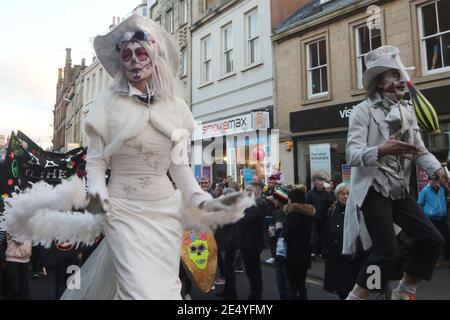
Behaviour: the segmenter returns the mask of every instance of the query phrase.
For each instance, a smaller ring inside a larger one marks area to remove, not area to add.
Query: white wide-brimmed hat
[[[365,62],[367,68],[363,75],[362,82],[365,89],[369,89],[369,88],[378,75],[384,72],[393,69],[401,70],[401,66],[399,63],[399,56],[400,52],[398,48],[394,46],[390,45],[385,45],[371,51],[366,54],[364,58]]]
[[[138,31],[144,36],[139,40],[146,41],[150,41],[158,47],[158,58],[164,59],[171,68],[175,75],[178,71],[179,55],[177,46],[174,37],[161,28],[159,24],[148,18],[137,14],[133,14],[105,35],[94,37],[94,48],[96,55],[100,62],[111,77],[114,78],[122,68],[120,46],[125,42],[131,39]]]

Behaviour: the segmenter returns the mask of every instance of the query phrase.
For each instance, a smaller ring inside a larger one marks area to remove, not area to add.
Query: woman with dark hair
[[[306,188],[296,188],[287,195],[291,202],[284,207],[284,211],[286,215],[284,228],[285,232],[287,254],[286,259],[286,265],[287,275],[291,288],[294,290],[296,299],[307,300],[307,295],[305,283],[307,274],[307,270],[311,268],[311,245],[310,240],[311,236],[313,219],[316,211],[313,205],[305,204]]]

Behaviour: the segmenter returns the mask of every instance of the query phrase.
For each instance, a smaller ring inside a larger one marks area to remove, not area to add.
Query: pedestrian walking
[[[311,236],[312,250],[312,256],[313,258],[321,256],[321,249],[322,245],[321,241],[322,235],[322,227],[326,220],[327,213],[333,201],[333,197],[331,193],[325,189],[325,183],[328,177],[321,173],[312,175],[313,189],[307,194],[306,199],[306,203],[314,206],[316,210],[315,218],[314,222]]]
[[[419,194],[418,198],[418,202],[425,214],[430,220],[443,237],[445,242],[443,248],[443,261],[437,263],[437,267],[450,266],[450,233],[449,226],[447,222],[448,218],[448,209],[446,199],[446,191],[445,187],[441,186],[438,176],[433,176],[429,184],[424,187]]]
[[[290,202],[283,208],[286,215],[285,222],[286,256],[286,267],[289,283],[295,294],[294,299],[307,300],[306,280],[307,272],[311,267],[311,245],[310,241],[314,216],[316,211],[313,206],[305,203],[306,199],[306,187],[293,189],[288,195]]]
[[[11,300],[29,300],[29,273],[28,269],[32,251],[32,245],[31,241],[27,241],[21,242],[14,239],[8,234],[6,234],[7,245],[5,255],[6,265],[4,270],[3,279],[2,294],[4,299]]]
[[[246,274],[250,283],[250,294],[248,297],[249,300],[261,300],[263,287],[262,273],[260,257],[262,251],[264,247],[263,229],[264,225],[265,213],[267,209],[267,204],[265,200],[262,196],[262,189],[260,184],[253,182],[247,186],[247,191],[251,192],[255,195],[256,205],[246,209],[244,212],[244,217],[237,222],[237,242],[241,252]]]
[[[350,190],[349,185],[342,183],[336,187],[335,193],[337,201],[335,205],[329,209],[328,213],[327,220],[324,226],[324,239],[323,253],[325,261],[324,290],[338,295],[341,300],[345,300],[353,287],[362,265],[364,258],[364,253],[360,246],[355,255],[346,255],[342,254],[343,242],[343,236],[345,209]]]

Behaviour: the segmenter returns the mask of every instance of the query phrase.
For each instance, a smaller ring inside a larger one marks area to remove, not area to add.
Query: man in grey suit
[[[401,228],[414,242],[405,269],[404,276],[399,285],[392,293],[392,299],[401,300],[414,300],[416,289],[421,279],[430,280],[443,243],[442,237],[409,194],[409,177],[412,163],[420,164],[430,176],[436,175],[443,183],[446,178],[444,170],[439,162],[424,146],[414,111],[410,103],[403,99],[406,92],[406,83],[400,76],[399,49],[392,46],[383,46],[368,53],[365,57],[367,69],[363,76],[363,83],[368,95],[367,99],[355,107],[350,118],[346,154],[347,161],[352,167],[351,193],[346,207],[344,227],[343,254],[355,254],[358,238],[365,250],[369,250],[369,254],[363,265],[354,288],[347,298],[349,300],[360,300],[367,299],[370,289],[383,290],[398,261],[399,253],[396,236]]]

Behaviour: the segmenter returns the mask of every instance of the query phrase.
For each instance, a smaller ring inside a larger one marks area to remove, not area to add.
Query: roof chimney
[[[66,48],[66,66],[71,66],[72,62],[71,57],[71,48]]]
[[[112,24],[113,26],[116,25],[116,18],[117,17],[113,16],[113,20]]]

